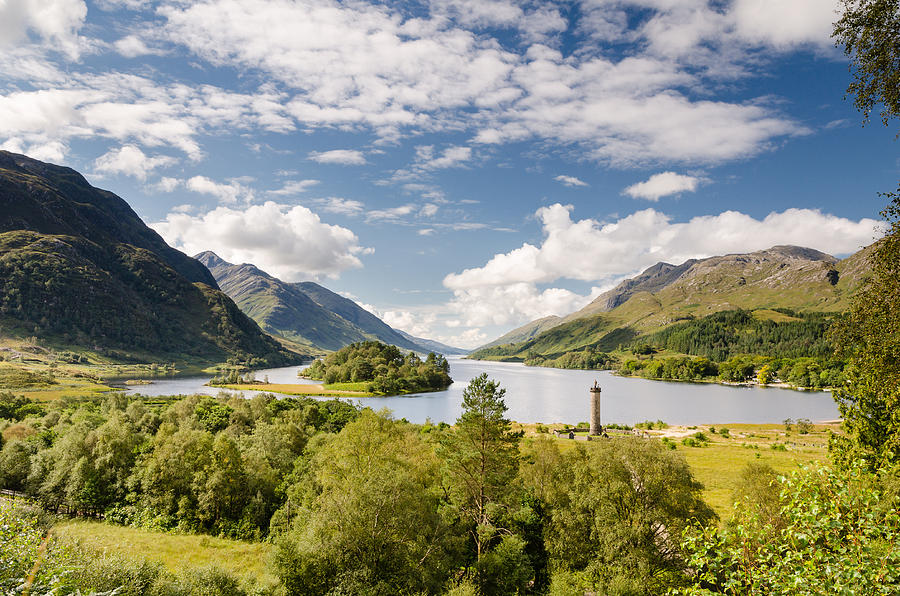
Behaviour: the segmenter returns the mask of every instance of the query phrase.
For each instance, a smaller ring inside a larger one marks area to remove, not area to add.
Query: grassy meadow
[[[113,553],[131,558],[138,558],[163,564],[168,570],[175,573],[187,569],[215,565],[238,576],[251,576],[261,584],[273,583],[277,580],[266,570],[271,544],[261,542],[249,542],[202,535],[190,535],[170,533],[120,526],[102,522],[75,519],[58,523],[53,529],[53,533],[62,540],[76,542],[88,550]]]
[[[828,462],[828,439],[831,432],[838,432],[839,424],[814,424],[802,435],[795,424],[789,432],[783,424],[716,424],[692,426],[672,426],[662,429],[643,430],[652,440],[664,440],[685,458],[695,478],[703,484],[703,497],[724,522],[732,515],[735,490],[739,483],[742,470],[751,462],[765,463],[781,474],[788,474],[805,464]],[[539,430],[547,429],[552,433],[563,425],[546,425],[526,424],[517,426],[527,435],[537,435]],[[562,449],[570,449],[577,445],[591,446],[592,442],[583,442],[585,434],[581,433],[579,439],[557,438]],[[706,440],[697,440],[696,433],[701,433]],[[685,445],[684,440],[697,446]]]

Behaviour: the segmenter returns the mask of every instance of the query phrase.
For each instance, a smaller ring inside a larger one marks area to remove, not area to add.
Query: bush
[[[674,593],[700,596],[716,593],[741,594],[897,594],[900,589],[900,520],[896,493],[880,490],[877,479],[863,474],[857,467],[840,474],[824,468],[808,468],[794,474],[782,482],[780,518],[776,523],[753,508],[738,509],[736,520],[724,528],[695,526],[685,533],[682,546],[688,554],[687,564],[693,571],[690,587]]]

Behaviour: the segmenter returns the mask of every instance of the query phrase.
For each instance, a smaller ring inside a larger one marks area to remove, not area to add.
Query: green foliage
[[[527,482],[544,500],[548,517],[545,538],[552,565],[552,582],[550,593],[623,593],[646,594],[659,593],[680,582],[685,567],[677,537],[693,518],[705,523],[713,519],[715,514],[699,499],[700,485],[693,478],[683,458],[658,442],[633,437],[598,442],[589,449],[580,446],[562,455],[554,443],[543,443],[524,474]]]
[[[832,338],[838,353],[850,360],[846,382],[834,393],[842,419],[843,436],[834,436],[831,450],[839,464],[846,465],[856,459],[864,459],[871,470],[900,461],[900,344],[900,191],[888,195],[893,201],[882,213],[890,224],[889,232],[875,247],[871,255],[872,276],[854,299],[850,312],[835,325]]]
[[[667,428],[670,426],[668,424],[661,420],[654,421],[646,420],[645,421],[639,422],[634,425],[635,428],[646,430],[650,430],[657,429],[662,430]],[[611,425],[609,428],[613,428]]]
[[[834,23],[833,35],[837,46],[842,46],[845,53],[851,60],[850,68],[853,78],[847,90],[854,98],[855,105],[863,114],[864,122],[868,121],[872,111],[880,104],[882,121],[886,127],[890,119],[900,116],[900,3],[896,0],[842,0],[844,11],[839,20]]]
[[[452,521],[442,514],[438,461],[433,450],[410,425],[395,422],[385,413],[376,414],[367,409],[356,421],[348,425],[337,435],[316,445],[301,476],[290,490],[291,497],[284,509],[298,512],[291,522],[292,529],[279,539],[276,560],[278,571],[290,593],[318,594],[335,593],[387,594],[428,592],[436,593],[445,580],[456,558],[459,542],[452,532]]]
[[[723,311],[695,320],[674,324],[650,336],[650,341],[664,349],[692,355],[703,356],[718,363],[740,355],[760,355],[777,358],[789,358],[810,357],[827,358],[831,356],[832,350],[827,340],[826,333],[834,315],[818,312],[807,312],[799,313],[785,309],[778,310],[795,320],[780,322],[759,319],[748,310],[737,310]]]
[[[200,594],[211,596],[240,596],[247,593],[233,576],[215,567],[190,569],[176,575],[166,572],[160,565],[113,555],[86,550],[74,544],[57,539],[49,530],[50,519],[40,511],[6,501],[0,501],[0,590],[9,594],[25,592],[36,595],[88,593],[98,596],[184,596]]]
[[[14,421],[22,420],[28,416],[42,416],[45,412],[44,407],[36,400],[29,399],[23,396],[17,396],[10,392],[0,392],[0,419],[4,419]]]
[[[511,513],[516,505],[517,476],[519,452],[517,447],[522,434],[512,432],[510,421],[505,418],[506,406],[503,399],[506,390],[483,374],[471,380],[463,394],[463,412],[452,431],[442,436],[439,452],[449,487],[450,501],[457,509],[474,545],[476,563],[476,580],[483,593],[492,582],[487,573],[500,562],[481,567],[482,558],[502,543],[502,536],[508,529]],[[508,542],[503,553],[495,556],[511,556],[515,546]]]
[[[770,494],[765,495],[766,507],[744,507],[736,509],[736,518],[724,528],[697,526],[686,531],[682,547],[688,555],[687,563],[694,571],[690,587],[675,593],[684,594],[820,594],[824,592],[840,594],[896,594],[900,586],[900,518],[897,513],[896,494],[881,491],[856,468],[845,474],[812,467],[783,480],[780,496],[780,511],[774,515]],[[752,473],[766,477],[771,475],[768,471],[760,469]]]
[[[391,395],[444,389],[452,383],[449,373],[449,365],[443,356],[429,353],[424,362],[412,352],[404,356],[397,347],[374,341],[369,341],[351,344],[323,359],[317,360],[301,374],[306,377],[322,381],[326,384],[367,382],[370,390],[378,394]]]
[[[570,351],[555,357],[544,356],[530,351],[523,362],[528,366],[537,366],[567,369],[598,370],[604,370],[613,368],[616,362],[615,358],[608,353],[592,348],[586,348],[580,351]]]
[[[233,409],[227,405],[220,403],[210,397],[201,401],[197,406],[195,410],[197,420],[204,429],[211,433],[215,433],[226,428],[228,425]]]

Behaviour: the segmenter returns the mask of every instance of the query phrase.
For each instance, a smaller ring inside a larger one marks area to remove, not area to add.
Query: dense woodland
[[[368,391],[385,395],[392,395],[444,389],[452,383],[449,373],[449,365],[445,357],[431,352],[424,361],[412,351],[405,355],[395,346],[375,341],[365,341],[351,344],[315,362],[301,373],[304,377],[322,381],[327,385],[339,383],[365,383]]]
[[[624,375],[663,380],[781,383],[804,388],[823,388],[840,386],[846,381],[846,359],[835,356],[834,347],[827,334],[836,314],[814,312],[797,313],[788,309],[773,309],[786,320],[778,321],[757,318],[752,312],[743,310],[724,311],[701,318],[672,325],[654,334],[638,338],[614,355],[591,347],[550,358],[532,354],[525,360],[525,365],[581,369],[613,369]],[[664,356],[660,352],[676,352],[687,356]]]
[[[455,426],[414,425],[334,400],[190,397],[160,402],[111,396],[102,403],[59,402],[43,408],[5,395],[3,434],[7,439],[0,453],[0,485],[28,494],[47,511],[103,515],[107,521],[163,530],[207,533],[276,543],[274,570],[288,594],[474,593],[489,594],[542,593],[552,586],[617,586],[637,593],[652,585],[654,592],[686,581],[679,537],[693,520],[710,521],[715,516],[699,497],[700,488],[681,457],[654,440],[624,439],[563,452],[547,435],[525,442],[504,417],[503,390],[484,376],[474,379],[465,393],[464,413]],[[122,574],[109,581],[126,582]]]

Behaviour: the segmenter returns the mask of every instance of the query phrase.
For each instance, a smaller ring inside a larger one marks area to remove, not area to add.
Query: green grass
[[[829,431],[838,431],[838,425],[814,425],[810,433],[802,435],[794,428],[789,434],[781,424],[715,424],[716,433],[711,433],[709,424],[690,427],[672,426],[664,430],[654,430],[647,433],[651,440],[660,440],[668,435],[676,446],[676,450],[685,458],[695,478],[703,484],[702,498],[717,512],[723,522],[732,517],[734,490],[738,485],[742,471],[749,462],[767,463],[780,474],[787,474],[798,469],[800,465],[817,462],[828,463],[827,447]],[[709,441],[698,447],[690,447],[681,444],[682,438],[692,436],[697,432],[702,432]],[[597,444],[558,438],[560,448],[565,451],[573,448],[577,445],[589,446]],[[514,428],[524,430],[526,435],[536,435],[536,425],[518,424]],[[563,426],[559,424],[546,425],[551,431],[549,436],[555,437],[552,431]],[[785,445],[785,451],[771,449],[775,444]],[[725,439],[721,434],[722,428],[728,428],[729,437]]]
[[[267,569],[267,560],[273,545],[266,543],[253,543],[201,535],[171,534],[93,521],[73,520],[61,523],[54,527],[54,533],[62,539],[76,541],[88,549],[111,552],[161,563],[172,572],[213,564],[238,576],[250,576],[262,583],[274,583],[275,579]]]
[[[330,386],[326,387],[321,385],[301,384],[276,384],[272,383],[268,384],[262,383],[254,384],[216,384],[210,386],[236,390],[260,391],[302,396],[345,397],[375,397],[374,393],[362,391],[335,389]]]
[[[342,383],[333,383],[324,385],[325,389],[332,390],[352,391],[365,392],[370,392],[370,382],[344,382]]]

